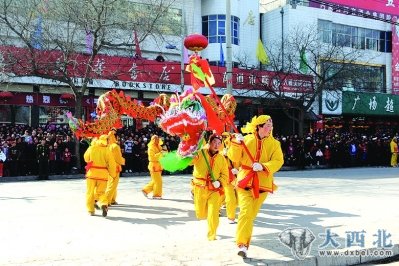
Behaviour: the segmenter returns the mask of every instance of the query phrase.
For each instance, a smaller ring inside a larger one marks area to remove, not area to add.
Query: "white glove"
[[[244,141],[244,138],[242,134],[238,133],[239,134],[235,134],[235,138],[236,142],[240,143]]]
[[[212,184],[214,188],[219,188],[221,186],[220,181],[216,180],[217,181],[213,181]]]
[[[237,175],[239,171],[237,170],[239,169],[234,168],[230,170],[232,171],[230,172],[234,175]]]
[[[226,148],[224,148],[223,151],[223,156],[227,156],[228,149]]]
[[[253,171],[258,172],[258,171],[262,171],[263,169],[263,168],[262,164],[261,164],[257,162],[253,163],[252,167]]]

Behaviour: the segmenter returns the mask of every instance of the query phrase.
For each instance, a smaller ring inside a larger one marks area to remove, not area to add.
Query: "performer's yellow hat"
[[[108,142],[108,135],[104,135],[106,134],[102,135],[99,137],[99,138],[96,143],[100,145],[107,146]]]
[[[247,122],[247,124],[243,127],[241,129],[242,133],[252,133],[256,132],[256,128],[257,126],[265,123],[272,118],[268,115],[261,115],[259,116],[254,116],[251,121],[252,122]]]

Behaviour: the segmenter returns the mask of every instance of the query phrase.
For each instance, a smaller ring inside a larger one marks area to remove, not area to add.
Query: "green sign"
[[[342,113],[345,114],[371,115],[382,115],[399,116],[399,95],[386,94],[374,93],[352,92],[343,92],[342,101],[343,99]]]

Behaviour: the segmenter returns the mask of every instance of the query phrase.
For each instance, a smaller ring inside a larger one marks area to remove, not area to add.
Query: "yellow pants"
[[[225,201],[227,218],[231,220],[234,220],[236,216],[237,200],[236,193],[233,185],[230,184],[226,187],[224,187],[225,197]]]
[[[398,154],[396,153],[392,153],[391,160],[391,165],[392,167],[396,167],[397,165],[397,160]]]
[[[216,233],[219,223],[220,198],[221,197],[218,191],[211,191],[206,187],[194,186],[194,204],[196,216],[199,220],[207,219],[208,227],[208,232],[207,234],[208,240],[216,240]]]
[[[160,171],[154,172],[150,171],[151,180],[148,184],[144,186],[143,191],[147,194],[151,192],[153,192],[153,197],[162,197],[162,171]]]
[[[254,221],[263,203],[267,196],[268,192],[260,193],[258,200],[254,198],[251,190],[245,190],[237,187],[237,191],[238,203],[240,208],[240,212],[238,218],[237,228],[236,235],[236,242],[238,246],[245,245],[243,246],[249,247],[252,235]]]
[[[106,192],[108,203],[110,204],[116,201],[117,192],[117,188],[119,181],[120,174],[118,173],[115,178],[113,178],[109,177],[107,184]]]
[[[98,180],[86,178],[86,187],[87,185],[86,194],[86,205],[88,212],[94,213],[94,205],[96,198],[97,196],[98,198],[98,204],[99,206],[108,205],[108,201],[106,196],[105,193],[107,186],[107,181],[105,180]]]

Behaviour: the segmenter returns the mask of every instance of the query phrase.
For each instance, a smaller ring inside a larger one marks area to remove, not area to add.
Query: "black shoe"
[[[100,210],[100,208],[97,204],[97,202],[94,203],[94,207],[96,210]]]
[[[107,216],[108,208],[108,206],[106,205],[102,205],[101,209],[102,207],[102,216],[105,217]]]
[[[119,204],[115,201],[110,204],[112,205],[117,205]]]

